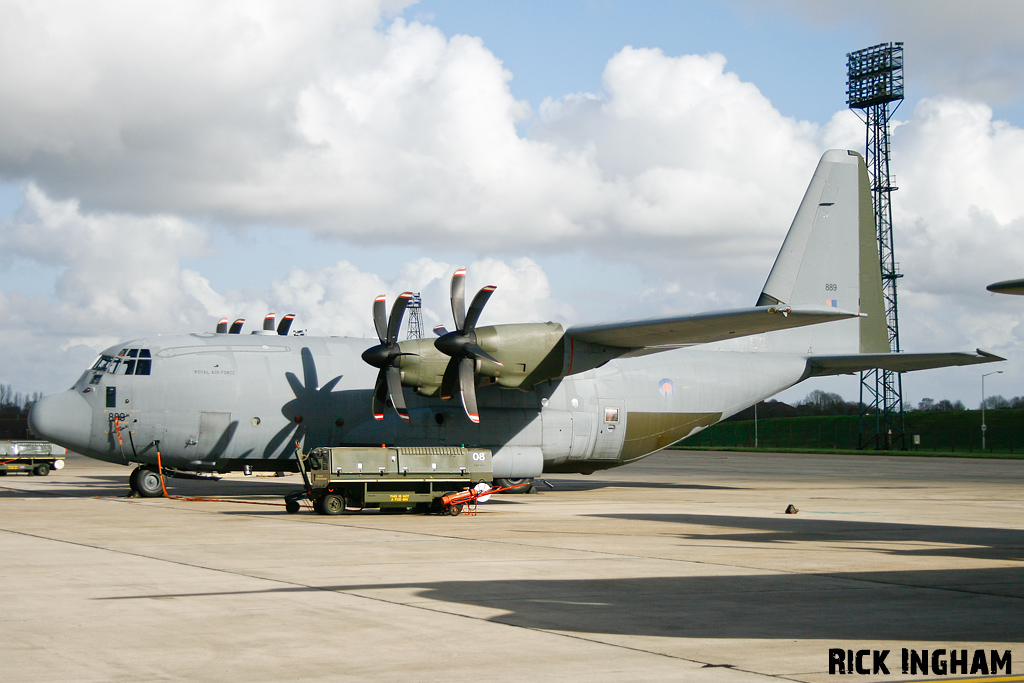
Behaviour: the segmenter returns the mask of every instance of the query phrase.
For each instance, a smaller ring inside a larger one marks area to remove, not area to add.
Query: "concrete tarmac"
[[[589,476],[554,475],[537,495],[498,495],[473,517],[364,513],[335,517],[285,513],[280,496],[300,485],[298,475],[277,479],[232,475],[217,482],[168,480],[172,495],[220,497],[224,502],[126,498],[128,469],[69,455],[67,467],[46,477],[0,477],[0,630],[4,651],[2,680],[151,681],[155,680],[552,681],[837,681],[829,672],[829,648],[888,651],[885,673],[854,676],[855,680],[934,680],[944,676],[902,675],[900,650],[1011,650],[1013,675],[1024,671],[1024,461],[688,452],[671,450],[630,466]]]

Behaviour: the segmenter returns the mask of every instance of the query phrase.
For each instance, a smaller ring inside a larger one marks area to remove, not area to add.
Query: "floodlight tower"
[[[873,198],[890,351],[900,352],[897,304],[897,280],[901,277],[894,257],[891,203],[891,194],[895,189],[890,179],[890,147],[889,120],[902,102],[904,94],[903,63],[903,42],[879,44],[847,55],[848,73],[848,104],[866,124],[866,161]],[[905,449],[901,375],[896,372],[878,369],[861,373],[859,446],[863,449],[872,447],[879,450]],[[890,110],[889,105],[894,102],[895,106]]]
[[[422,338],[422,305],[420,292],[415,292],[410,299],[406,309],[410,313],[407,330],[407,339],[418,339]]]

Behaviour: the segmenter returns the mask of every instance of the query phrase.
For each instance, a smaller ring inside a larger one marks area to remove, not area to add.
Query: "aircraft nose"
[[[90,439],[92,419],[90,406],[78,392],[71,390],[43,397],[36,402],[30,412],[28,419],[29,426],[36,435],[70,449],[86,447]]]

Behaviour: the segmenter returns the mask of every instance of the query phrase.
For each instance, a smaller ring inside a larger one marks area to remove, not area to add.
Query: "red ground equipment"
[[[446,495],[441,499],[444,512],[452,516],[457,516],[465,510],[468,515],[476,515],[477,502],[485,502],[493,494],[527,486],[532,482],[527,481],[513,486],[491,488],[478,485],[478,487],[457,492]]]

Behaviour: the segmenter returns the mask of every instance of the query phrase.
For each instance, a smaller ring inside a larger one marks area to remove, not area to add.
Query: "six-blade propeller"
[[[397,337],[405,310],[413,296],[412,292],[403,292],[394,303],[389,318],[386,312],[385,295],[377,296],[373,306],[374,323],[380,344],[366,350],[362,355],[363,360],[380,370],[374,390],[372,407],[375,419],[382,420],[388,397],[401,418],[408,422],[409,418],[403,394],[399,364],[402,355],[411,355],[400,352]]]
[[[476,397],[476,371],[478,362],[486,360],[501,366],[502,364],[481,348],[478,344],[475,328],[483,308],[496,287],[492,285],[485,286],[475,295],[467,312],[465,306],[465,268],[456,271],[451,281],[451,304],[456,330],[442,334],[433,342],[436,348],[451,358],[444,373],[439,396],[444,400],[451,399],[458,391],[467,416],[474,423],[480,423]]]

